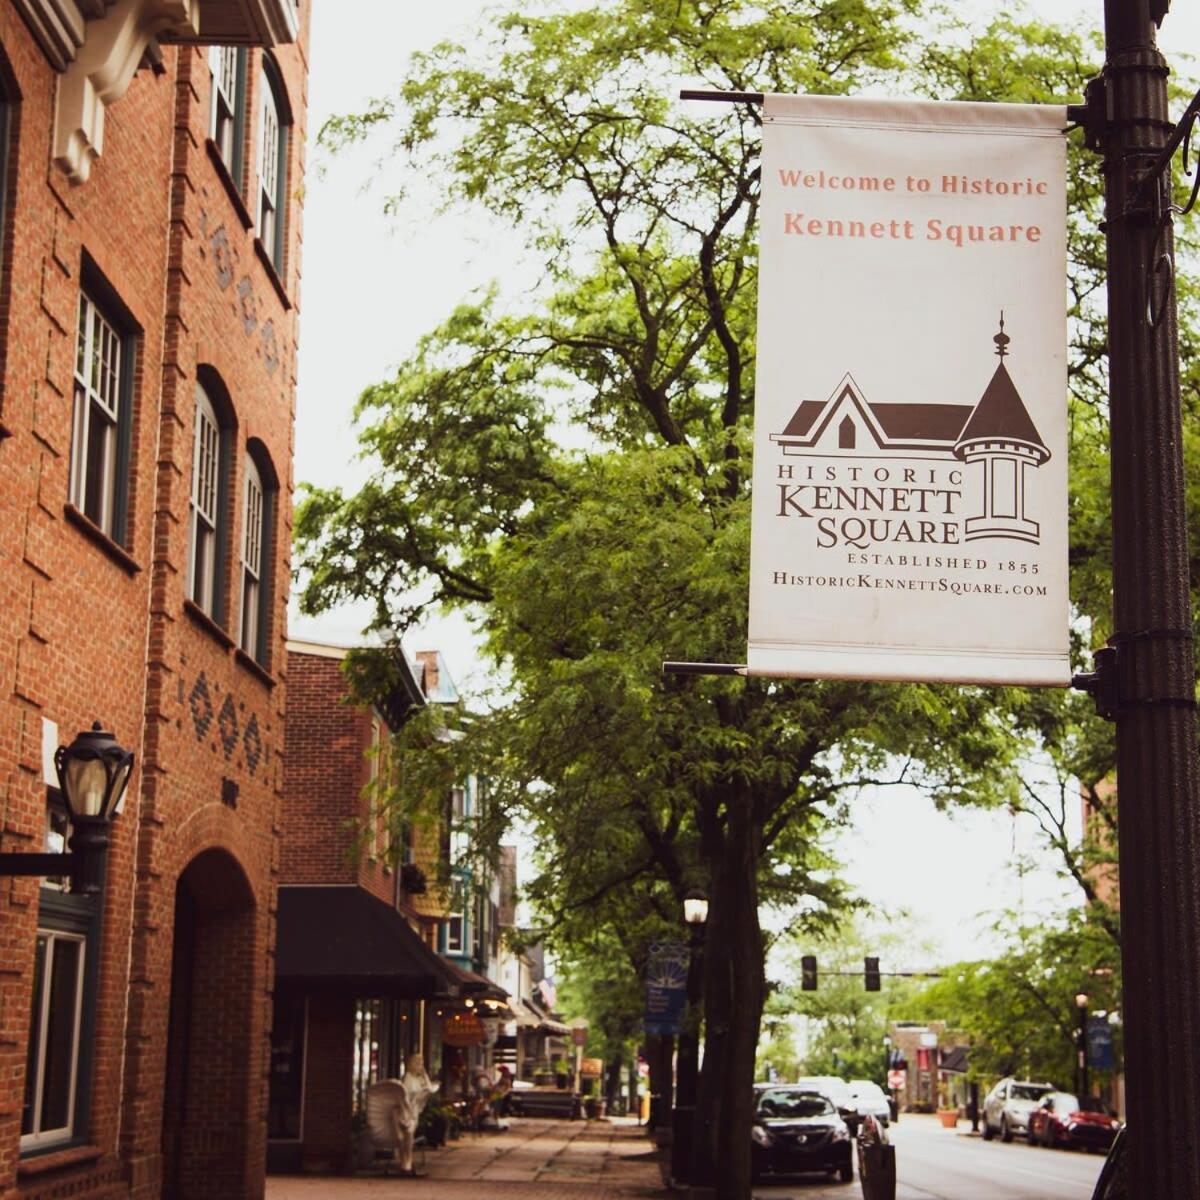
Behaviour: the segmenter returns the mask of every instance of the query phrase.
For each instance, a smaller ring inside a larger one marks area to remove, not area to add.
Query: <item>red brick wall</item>
[[[382,818],[377,819],[374,858],[364,831],[369,815],[369,796],[364,792],[369,778],[373,720],[381,720],[370,710],[345,704],[347,689],[340,658],[293,649],[288,652],[288,701],[281,850],[281,881],[290,884],[358,884],[386,903],[395,903],[395,877],[386,860],[386,840]],[[387,725],[380,721],[386,755]]]
[[[313,995],[308,1002],[303,1123],[303,1170],[317,1172],[336,1172],[346,1169],[350,1150],[352,1106],[352,1075],[355,1003],[353,998]]]
[[[199,948],[213,963],[205,984],[213,998],[246,992],[238,1029],[246,1051],[221,1084],[239,1118],[240,1135],[221,1134],[238,1178],[221,1181],[222,1198],[262,1195],[274,903],[281,795],[293,412],[307,67],[303,44],[275,52],[295,118],[289,145],[287,248],[281,295],[206,150],[210,83],[205,50],[163,47],[163,75],[144,68],[106,114],[103,152],[86,183],[74,188],[50,161],[57,75],[11,3],[0,5],[0,75],[18,94],[0,282],[0,852],[41,847],[45,797],[41,768],[42,718],[56,721],[64,742],[98,716],[138,757],[125,811],[114,827],[104,914],[88,1151],[18,1162],[38,881],[0,882],[0,1196],[159,1196],[176,881],[202,851],[216,851],[245,886],[232,936],[215,934]],[[270,659],[267,672],[234,652],[231,637],[188,615],[184,603],[196,375],[202,363],[218,371],[235,405],[227,630],[237,636],[242,487],[249,439],[261,443],[279,478],[271,556]],[[128,532],[122,548],[107,548],[66,517],[76,314],[84,255],[89,255],[140,327],[134,396]],[[251,51],[248,147],[254,146],[259,51]],[[222,802],[222,780],[237,791],[236,808]]]

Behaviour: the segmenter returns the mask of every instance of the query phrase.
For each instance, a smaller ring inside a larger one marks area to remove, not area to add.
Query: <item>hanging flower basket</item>
[[[417,864],[409,863],[403,866],[401,870],[401,884],[405,891],[413,895],[424,894],[427,890],[427,880],[424,872]]]

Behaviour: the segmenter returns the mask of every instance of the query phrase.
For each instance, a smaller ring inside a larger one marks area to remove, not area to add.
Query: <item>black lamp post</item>
[[[1079,1096],[1081,1101],[1088,1095],[1089,1084],[1087,1054],[1088,1008],[1089,996],[1082,992],[1076,995],[1075,1000],[1079,1018],[1078,1025],[1078,1080]]]
[[[684,1028],[678,1039],[675,1102],[673,1113],[671,1171],[676,1182],[693,1182],[694,1166],[694,1133],[698,1080],[703,940],[708,911],[708,900],[702,892],[693,888],[684,896],[683,913],[690,935],[690,949],[687,982],[687,1006]]]
[[[118,744],[113,734],[103,731],[98,721],[91,730],[79,733],[70,745],[56,749],[54,762],[72,828],[69,853],[28,853],[0,854],[0,876],[50,876],[71,875],[73,892],[88,895],[99,893],[103,873],[103,865],[109,842],[109,826],[117,814],[132,770],[134,755]]]

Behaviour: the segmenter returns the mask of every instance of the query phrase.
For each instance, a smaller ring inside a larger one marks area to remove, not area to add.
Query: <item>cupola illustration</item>
[[[1021,398],[1004,362],[1011,340],[1004,330],[1004,318],[1001,312],[999,332],[993,338],[1000,361],[988,385],[953,447],[953,455],[967,464],[981,464],[983,470],[981,512],[965,521],[964,538],[969,541],[985,538],[1009,538],[1038,543],[1040,531],[1039,524],[1025,515],[1026,468],[1039,467],[1051,457]]]

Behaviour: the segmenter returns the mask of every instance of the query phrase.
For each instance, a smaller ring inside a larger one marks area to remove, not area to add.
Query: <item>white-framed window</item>
[[[369,857],[373,860],[378,857],[379,793],[381,774],[381,756],[384,752],[384,735],[383,724],[379,717],[373,714],[371,719],[370,736],[370,743],[368,751],[368,770],[367,845]]]
[[[20,1143],[22,1151],[73,1138],[79,1070],[80,1031],[83,997],[86,938],[79,934],[44,929],[38,931],[35,948],[34,981]]]
[[[219,154],[236,182],[239,178],[245,107],[245,50],[232,46],[211,46],[209,52],[209,63],[212,74],[212,94],[210,134]]]
[[[221,432],[215,410],[203,387],[197,384],[196,399],[188,572],[188,597],[210,616],[217,616],[219,562],[218,539],[221,468]]]
[[[253,459],[247,459],[243,509],[241,633],[240,644],[243,651],[257,660],[263,659],[263,603],[264,595],[263,572],[263,559],[267,510],[262,479]]]
[[[265,68],[260,74],[258,187],[257,218],[258,235],[264,248],[278,271],[282,266],[282,254],[283,190],[286,173],[285,153],[286,137],[273,84]]]
[[[460,880],[452,884],[450,910],[446,923],[446,953],[462,954],[465,944],[465,890]]]
[[[114,540],[121,541],[119,511],[124,485],[120,460],[122,401],[123,340],[118,330],[86,291],[80,293],[74,378],[74,399],[69,496],[72,504]]]

